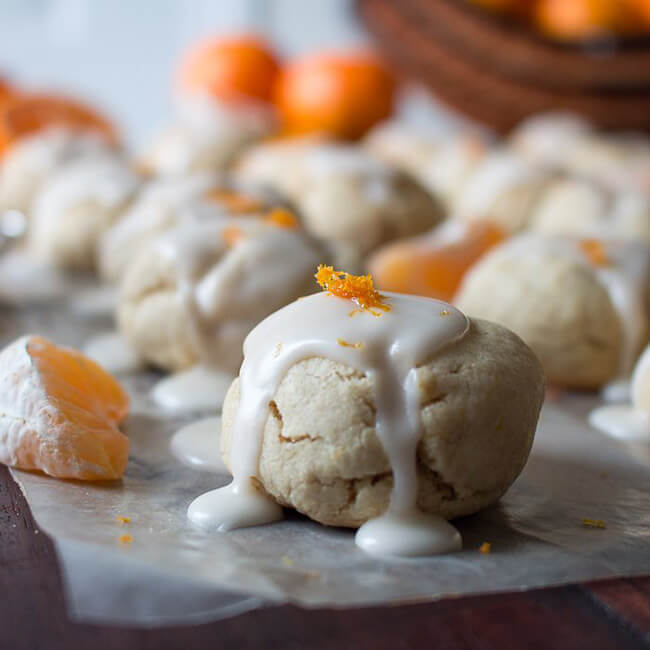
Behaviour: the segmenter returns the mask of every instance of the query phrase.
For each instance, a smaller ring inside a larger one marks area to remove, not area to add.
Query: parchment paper
[[[188,420],[162,414],[148,401],[147,392],[156,377],[146,374],[124,381],[134,399],[134,409],[125,429],[131,440],[131,458],[124,481],[107,486],[61,481],[36,474],[14,471],[40,527],[54,538],[61,562],[71,615],[76,619],[144,625],[160,625],[218,619],[265,604],[291,602],[306,606],[344,607],[438,599],[444,596],[530,588],[612,576],[650,573],[650,474],[647,447],[632,449],[589,428],[583,416],[596,401],[589,397],[565,396],[545,405],[531,458],[521,477],[496,507],[455,522],[463,536],[465,550],[456,554],[423,559],[381,560],[367,555],[355,547],[351,531],[323,527],[294,514],[281,523],[223,534],[198,531],[186,520],[185,509],[194,496],[227,482],[227,477],[200,473],[184,466],[169,453],[169,436]],[[107,323],[89,322],[49,309],[26,315],[15,310],[5,322],[4,339],[31,329],[62,342],[79,345],[90,332]],[[604,520],[606,529],[584,527],[583,518]],[[491,542],[491,554],[482,554],[477,550],[484,541]],[[131,544],[121,544],[118,538],[125,533],[133,537]],[[130,517],[130,524],[119,524],[117,516]]]

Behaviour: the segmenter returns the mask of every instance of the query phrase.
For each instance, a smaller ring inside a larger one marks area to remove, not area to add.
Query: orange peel
[[[373,312],[373,310],[390,311],[391,307],[386,301],[386,297],[377,291],[374,287],[371,275],[353,275],[343,271],[335,271],[332,266],[320,265],[314,277],[319,285],[326,291],[332,295],[350,300],[356,305],[358,309]]]
[[[122,477],[128,461],[128,439],[117,427],[126,416],[129,408],[129,398],[116,380],[96,363],[75,350],[60,347],[40,336],[28,335],[15,341],[0,352],[0,462],[23,470],[38,470],[58,478],[89,480],[113,480]]]

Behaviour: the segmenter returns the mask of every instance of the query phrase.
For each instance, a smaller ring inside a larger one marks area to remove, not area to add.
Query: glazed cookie
[[[544,380],[538,360],[517,336],[495,324],[473,320],[466,335],[417,367],[417,376],[422,434],[417,450],[417,506],[423,511],[452,518],[476,512],[499,499],[521,471],[529,453],[544,392]],[[313,357],[299,361],[290,367],[272,398],[264,429],[258,473],[259,484],[277,501],[327,525],[356,527],[386,511],[393,486],[391,467],[376,433],[377,399],[371,378],[365,373],[331,358]],[[225,460],[229,464],[233,427],[240,399],[240,381],[234,381],[224,404],[221,444]]]
[[[26,246],[37,256],[61,268],[70,269],[89,269],[95,267],[95,251],[99,240],[115,221],[135,194],[141,180],[131,169],[124,159],[115,155],[104,154],[75,160],[60,167],[43,185],[34,198]]]
[[[647,192],[650,175],[650,140],[645,134],[637,133],[612,134],[596,131],[590,123],[575,115],[564,113],[549,113],[535,116],[521,123],[514,131],[510,138],[510,144],[514,149],[533,163],[549,166],[588,179],[613,191]]]
[[[272,193],[256,188],[238,186],[212,173],[202,172],[185,176],[160,178],[149,183],[143,188],[135,200],[117,222],[100,240],[97,253],[99,269],[103,278],[109,282],[119,281],[129,263],[140,249],[160,234],[183,224],[229,216],[260,216],[273,208],[285,205],[281,199]]]
[[[177,123],[169,127],[160,134],[140,159],[143,168],[153,174],[164,175],[174,175],[206,170],[211,171],[224,170],[246,146],[271,130],[274,123],[269,109],[252,102],[241,102],[232,107],[208,97],[193,96],[179,101]]]
[[[485,256],[465,277],[454,302],[468,314],[502,323],[521,336],[540,358],[549,382],[574,388],[595,389],[609,381],[629,373],[637,355],[648,336],[648,306],[650,302],[650,249],[640,244],[526,235],[512,240]]]
[[[440,221],[442,214],[440,207],[420,185],[406,175],[382,163],[357,147],[305,140],[266,146],[272,151],[277,162],[265,161],[264,151],[251,152],[243,161],[238,171],[242,178],[266,184],[287,195],[298,207],[304,221],[305,228],[313,235],[336,246],[352,250],[362,255],[384,242],[425,231]]]
[[[376,157],[412,176],[448,208],[452,206],[462,188],[464,182],[486,154],[488,145],[486,138],[477,133],[465,131],[444,135],[416,129],[397,122],[389,122],[378,126],[367,135],[363,145]]]
[[[241,362],[241,348],[244,338],[256,323],[277,308],[311,290],[313,270],[321,259],[322,252],[301,230],[258,219],[223,218],[184,225],[165,233],[139,251],[125,273],[118,309],[118,323],[121,331],[145,360],[164,369],[181,370],[201,362],[235,373]]]
[[[534,207],[545,189],[549,181],[549,173],[533,166],[521,158],[503,150],[495,150],[485,156],[468,177],[458,193],[452,207],[453,214],[465,221],[488,220],[506,232],[513,233],[526,229]]]
[[[626,192],[615,193],[608,191],[594,183],[576,178],[563,178],[552,182],[544,193],[534,210],[530,223],[531,229],[550,234],[561,234],[587,237],[629,239],[650,243],[650,199],[647,194]]]
[[[61,165],[79,158],[100,155],[109,151],[107,144],[104,139],[92,133],[83,133],[63,128],[52,128],[26,137],[15,143],[3,156],[0,166],[0,210],[9,209],[19,210],[28,216],[33,199],[45,180],[51,176]]]

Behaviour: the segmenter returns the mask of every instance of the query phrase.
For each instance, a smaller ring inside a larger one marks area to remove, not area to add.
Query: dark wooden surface
[[[650,578],[617,580],[503,595],[454,599],[431,604],[340,611],[330,610],[304,610],[288,606],[265,609],[213,624],[157,630],[144,630],[72,624],[67,619],[63,601],[61,581],[52,545],[46,535],[38,532],[22,494],[4,467],[0,466],[0,649],[5,650],[106,650],[229,649],[397,650],[419,648],[478,650],[503,650],[512,648],[541,649],[629,650],[650,647]]]

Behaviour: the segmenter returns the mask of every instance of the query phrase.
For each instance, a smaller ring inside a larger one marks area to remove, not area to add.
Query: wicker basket
[[[501,131],[506,131],[526,116],[540,111],[566,109],[580,113],[603,127],[650,130],[650,40],[642,38],[623,41],[601,40],[579,45],[565,45],[548,40],[525,28],[496,18],[459,0],[357,0],[359,12],[386,57],[409,76],[427,84],[440,98],[468,115]]]

